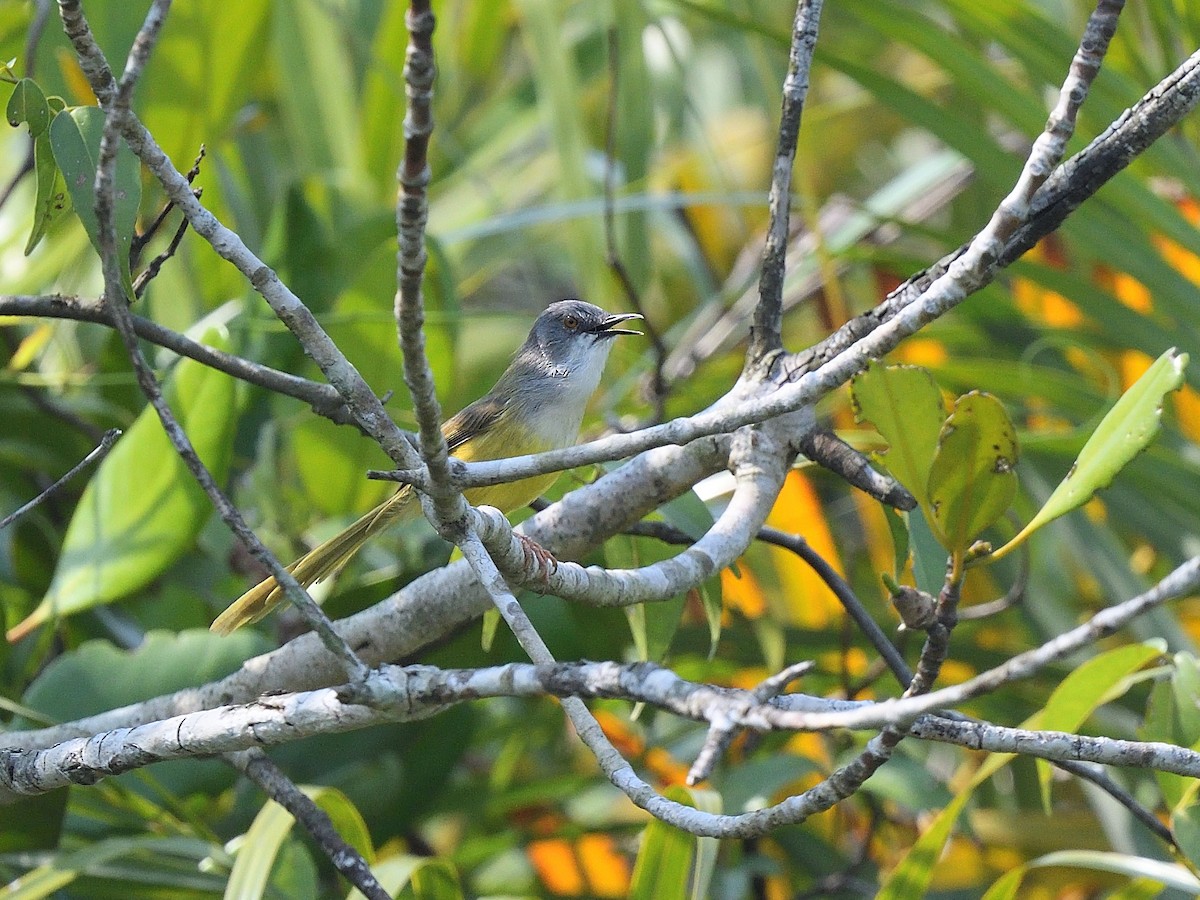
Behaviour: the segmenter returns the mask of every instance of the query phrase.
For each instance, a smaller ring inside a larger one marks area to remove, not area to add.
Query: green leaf
[[[344,178],[362,171],[360,129],[357,105],[349,100],[357,95],[350,54],[343,52],[330,52],[332,41],[350,37],[342,33],[341,20],[334,8],[321,3],[298,3],[285,10],[277,8],[271,18],[272,46],[280,82],[278,97],[282,119],[300,162],[302,174],[329,172]]]
[[[1164,396],[1182,386],[1188,355],[1171,348],[1163,353],[1121,397],[1101,422],[1083,448],[1071,469],[1040,510],[1018,535],[990,558],[997,559],[1009,552],[1042,526],[1086,503],[1099,490],[1109,485],[1118,472],[1153,440],[1160,426]]]
[[[76,211],[94,247],[100,251],[99,227],[95,211],[95,179],[105,115],[98,107],[74,107],[54,117],[49,129],[51,145],[55,159],[62,173]],[[122,140],[118,149],[114,172],[114,225],[122,280],[129,298],[133,297],[132,285],[129,268],[129,255],[141,198],[140,163]]]
[[[264,896],[276,858],[295,821],[291,813],[274,801],[268,801],[260,810],[239,843],[225,893],[226,897],[247,898]]]
[[[212,510],[210,502],[170,444],[152,407],[147,406],[101,465],[82,495],[67,531],[51,584],[44,599],[27,619],[8,632],[12,641],[48,620],[112,602],[148,584],[191,547]],[[165,396],[183,429],[218,483],[226,477],[237,420],[235,379],[190,360],[183,360],[166,384]]]
[[[65,181],[55,161],[48,131],[34,138],[34,173],[36,185],[36,196],[34,208],[34,222],[23,253],[28,256],[38,244],[50,226],[64,214],[68,207]]]
[[[913,556],[913,574],[916,587],[935,597],[942,588],[945,579],[947,562],[946,552],[932,530],[925,513],[920,507],[907,513],[908,534]]]
[[[26,122],[30,135],[35,138],[46,131],[51,119],[51,112],[45,96],[39,85],[30,78],[22,78],[16,85],[7,105],[6,114],[9,124],[14,127]]]
[[[150,631],[136,651],[123,650],[104,640],[91,640],[57,657],[35,679],[22,697],[24,704],[56,721],[70,721],[218,679],[236,671],[244,660],[271,648],[266,639],[252,630],[242,630],[227,638],[221,638],[204,629],[194,629],[176,634],[163,631]]]
[[[680,594],[660,602],[636,604],[624,608],[639,659],[658,661],[665,656],[677,631],[687,598],[687,594]],[[660,542],[632,537],[616,536],[605,543],[604,550],[607,566],[611,568],[635,568],[653,563],[670,557],[674,549]]]
[[[444,859],[405,855],[391,857],[371,867],[372,873],[387,893],[398,898],[413,898],[417,900],[460,900],[464,896],[454,867]],[[346,895],[346,900],[365,900],[364,895],[355,888]]]
[[[645,829],[635,865],[629,896],[633,900],[666,900],[690,898],[694,900],[708,896],[715,855],[719,842],[713,838],[697,837],[655,818]],[[676,786],[664,792],[668,798],[683,804],[714,813],[720,813],[720,797],[713,792]]]
[[[1152,660],[1161,656],[1165,650],[1164,641],[1123,646],[1106,652],[1084,662],[1059,683],[1038,716],[1039,727],[1046,730],[1073,732],[1100,706],[1122,695],[1129,688],[1128,677]],[[1052,770],[1049,761],[1037,759],[1038,776],[1043,802],[1047,815],[1051,813],[1051,784]]]
[[[1001,403],[991,394],[972,392],[959,398],[940,435],[928,482],[928,497],[933,516],[933,526],[947,549],[955,553],[963,551],[1011,505],[1017,487],[1014,469],[1017,459],[1015,430]]]
[[[1172,833],[1179,845],[1180,849],[1194,867],[1200,861],[1200,806],[1194,787],[1189,793],[1189,802],[1184,803],[1172,810],[1170,822]]]
[[[911,366],[886,366],[874,361],[852,380],[852,400],[857,420],[870,422],[890,446],[883,458],[888,469],[915,497],[923,508],[929,503],[926,488],[939,437],[945,417],[945,410],[940,391],[931,374],[923,368]]]
[[[1026,864],[1024,869],[1060,867],[1079,868],[1093,871],[1114,873],[1134,878],[1148,878],[1160,882],[1164,885],[1190,894],[1200,891],[1200,881],[1182,865],[1121,853],[1086,850],[1073,850],[1049,853]]]
[[[932,877],[933,869],[939,858],[956,822],[973,791],[966,790],[959,793],[952,802],[942,810],[901,861],[888,876],[880,892],[876,895],[878,900],[904,900],[925,895]]]

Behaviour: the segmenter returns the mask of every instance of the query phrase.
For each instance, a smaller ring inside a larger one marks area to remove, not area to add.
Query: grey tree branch
[[[339,424],[356,424],[345,403],[333,387],[293,375],[202,344],[146,318],[130,314],[134,334],[140,338],[249,383],[307,403],[314,412]],[[108,303],[102,298],[96,301],[68,295],[0,295],[0,315],[6,315],[61,319],[93,323],[116,329]]]
[[[800,123],[809,85],[809,74],[816,42],[823,0],[800,0],[795,13],[787,74],[783,85],[781,118],[768,201],[769,221],[759,285],[759,300],[754,313],[747,352],[746,372],[761,375],[770,370],[770,356],[782,349],[783,286],[789,228],[790,190]]]
[[[119,117],[120,134],[150,172],[157,178],[169,198],[182,212],[197,235],[206,240],[221,257],[234,264],[294,335],[344,400],[361,428],[372,437],[398,466],[416,468],[420,459],[402,432],[389,417],[378,398],[321,327],[309,310],[263,261],[250,251],[239,235],[222,224],[196,198],[185,176],[177,170],[131,110]],[[116,82],[101,49],[95,41],[77,0],[59,0],[60,14],[79,61],[95,95],[106,109],[116,94]]]
[[[228,526],[279,581],[290,601],[295,604],[332,654],[337,656],[348,675],[362,677],[368,669],[333,629],[328,619],[311,598],[246,525],[240,514],[224,494],[199,456],[168,405],[149,365],[142,354],[129,317],[128,298],[122,283],[114,216],[115,187],[114,174],[117,150],[119,146],[118,125],[122,118],[130,115],[130,104],[136,83],[153,47],[170,6],[170,0],[155,0],[133,43],[124,73],[116,91],[110,94],[97,162],[95,189],[100,253],[107,297],[114,324],[122,338],[140,387],[157,414],[172,445]],[[89,34],[86,23],[81,14],[75,25],[76,34]]]
[[[284,775],[282,771],[257,747],[228,755],[227,760],[296,818],[318,844],[341,874],[369,900],[392,900],[371,871],[369,864],[357,850],[340,836],[328,814]]]

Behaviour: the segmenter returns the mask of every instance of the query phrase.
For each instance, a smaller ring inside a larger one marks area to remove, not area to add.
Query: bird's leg
[[[533,570],[535,566],[541,574],[541,580],[544,586],[548,584],[549,576],[557,570],[558,562],[551,552],[547,550],[531,538],[519,533],[513,533],[522,546],[523,562],[527,572]]]

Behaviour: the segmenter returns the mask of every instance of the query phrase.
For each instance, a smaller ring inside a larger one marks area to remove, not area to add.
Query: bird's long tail
[[[287,568],[305,589],[336,573],[347,563],[367,540],[415,508],[412,489],[405,486],[377,507],[328,540],[317,546]],[[242,595],[217,617],[210,626],[211,631],[226,636],[243,625],[260,621],[284,600],[284,593],[271,575]]]

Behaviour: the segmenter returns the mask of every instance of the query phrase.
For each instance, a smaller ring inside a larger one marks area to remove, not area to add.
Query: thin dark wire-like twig
[[[173,201],[168,200],[164,207],[142,233],[133,235],[131,242],[130,255],[130,267],[135,267],[139,261],[142,250],[154,237],[176,205]],[[205,145],[202,144],[192,167],[184,176],[189,184],[194,183],[195,178],[199,176],[200,165],[207,153]],[[197,190],[194,195],[199,199],[202,191]]]
[[[104,433],[98,446],[94,449],[68,472],[34,498],[13,512],[0,519],[0,531],[38,506],[90,465],[103,459],[113,447],[122,432],[114,428]]]
[[[642,316],[642,328],[651,345],[654,356],[654,367],[651,374],[650,389],[655,423],[665,420],[665,403],[669,389],[663,374],[668,352],[660,332],[646,313],[640,293],[620,255],[615,226],[615,190],[617,117],[619,90],[619,30],[614,24],[608,31],[608,61],[610,81],[606,117],[604,197],[604,224],[607,262],[620,284],[632,309]]]
[[[301,790],[259,749],[226,754],[225,758],[244,775],[258,786],[273,800],[289,812],[318,844],[339,872],[365,896],[371,900],[391,900],[390,896],[372,873],[368,862],[358,851],[341,837],[329,815]]]

